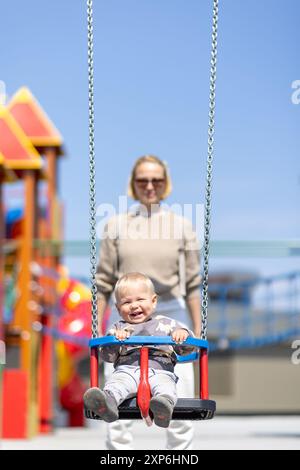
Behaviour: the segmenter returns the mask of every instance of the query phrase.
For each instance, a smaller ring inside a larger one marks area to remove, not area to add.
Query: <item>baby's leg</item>
[[[123,366],[114,371],[102,390],[96,387],[91,388],[86,391],[83,398],[86,408],[94,412],[104,420],[109,423],[116,421],[119,417],[118,406],[121,403],[127,398],[136,394],[137,386],[137,382],[134,376],[134,373],[137,368]]]
[[[113,397],[118,405],[128,398],[130,398],[136,395],[137,391],[139,376],[139,372],[136,367],[121,366],[115,370],[108,380],[105,384],[104,388],[104,392]]]
[[[153,397],[161,395],[166,396],[174,407],[177,401],[177,395],[176,386],[177,378],[174,373],[158,369],[149,369],[149,381],[151,392]]]
[[[149,375],[149,382],[151,389],[152,397],[150,401],[150,408],[154,417],[154,421],[157,426],[167,428],[171,420],[174,407],[177,401],[176,384],[177,379],[175,374],[165,371],[151,369]]]

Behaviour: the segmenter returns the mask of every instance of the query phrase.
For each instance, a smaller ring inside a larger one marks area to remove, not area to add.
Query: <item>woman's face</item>
[[[148,207],[152,204],[156,204],[160,202],[165,191],[166,187],[166,182],[164,174],[164,170],[162,166],[156,163],[152,162],[144,162],[139,165],[136,170],[133,184],[134,184],[135,193],[140,203]]]

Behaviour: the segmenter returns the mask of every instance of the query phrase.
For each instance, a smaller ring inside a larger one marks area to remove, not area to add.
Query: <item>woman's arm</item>
[[[201,333],[201,301],[200,297],[196,296],[196,297],[187,298],[186,301],[192,320],[193,324],[193,330],[196,337],[200,337]]]
[[[200,337],[201,331],[201,303],[200,288],[201,284],[200,265],[200,251],[199,242],[190,222],[185,223],[185,230],[184,235],[185,241],[186,287],[186,303],[193,322],[193,330],[196,337]]]
[[[99,332],[100,336],[102,334],[101,327],[104,313],[107,307],[117,279],[118,263],[118,256],[116,239],[117,235],[116,228],[116,219],[112,217],[106,225],[103,232],[100,246],[99,263],[97,267],[96,281],[98,292],[98,299],[97,303],[98,311]]]
[[[105,297],[98,297],[97,305],[98,313],[98,322],[99,336],[101,336],[106,332],[102,331],[102,324],[104,313],[108,305],[108,302]]]

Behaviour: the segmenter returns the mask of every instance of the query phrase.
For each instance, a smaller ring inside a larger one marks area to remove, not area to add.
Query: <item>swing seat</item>
[[[188,398],[179,398],[173,412],[172,420],[203,420],[212,419],[214,416],[216,405],[214,401]],[[136,398],[125,400],[119,407],[119,420],[131,420],[142,419],[141,414],[136,402]],[[100,420],[102,419],[93,412],[85,408],[85,417],[89,419]]]
[[[173,420],[205,420],[213,418],[216,410],[216,403],[208,398],[208,368],[207,359],[208,341],[196,338],[188,337],[182,345],[193,346],[200,349],[200,356],[191,354],[186,358],[189,360],[199,358],[200,382],[200,394],[199,398],[179,398],[174,409],[172,417]],[[122,341],[117,340],[114,336],[106,336],[104,337],[94,338],[90,340],[89,344],[91,348],[91,361],[92,381],[91,386],[98,386],[98,347],[124,344],[145,346],[167,344],[175,346],[176,344],[171,337],[135,336]],[[134,419],[142,419],[140,408],[138,407],[136,398],[132,398],[124,401],[119,407],[119,420]],[[100,416],[90,410],[85,408],[85,417],[89,419],[101,420]],[[184,362],[186,356],[177,356],[182,360],[179,362]]]

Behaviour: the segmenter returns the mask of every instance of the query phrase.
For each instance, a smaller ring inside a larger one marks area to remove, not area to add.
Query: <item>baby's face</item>
[[[142,323],[150,317],[154,310],[157,303],[157,296],[151,292],[147,286],[141,283],[139,285],[138,282],[136,286],[129,286],[125,288],[119,293],[119,297],[117,301],[116,306],[118,310],[120,315],[126,322],[134,324]]]

